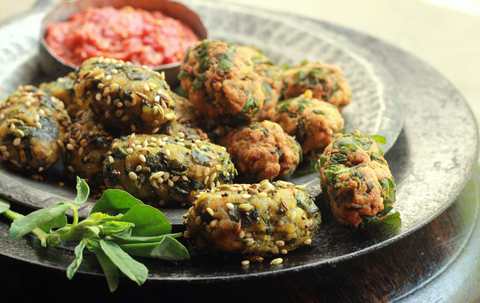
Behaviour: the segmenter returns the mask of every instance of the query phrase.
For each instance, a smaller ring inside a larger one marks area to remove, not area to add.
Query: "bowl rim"
[[[74,1],[65,1],[59,2],[51,7],[43,17],[42,17],[40,29],[40,45],[46,52],[48,56],[49,56],[59,64],[66,69],[69,69],[73,71],[78,70],[79,66],[72,65],[66,62],[54,52],[51,49],[46,41],[46,32],[48,26],[51,22],[50,18],[54,13],[63,8],[73,5],[82,0],[78,0]],[[196,35],[199,41],[206,39],[209,37],[207,28],[205,26],[201,18],[195,10],[181,2],[171,0],[167,1],[159,1],[159,2],[176,5],[181,7],[191,14],[193,14],[198,21],[199,28],[194,28],[183,21],[159,9],[158,10],[166,15],[179,21],[184,25],[190,28]],[[154,66],[147,66],[156,71],[174,70],[180,66],[182,62],[180,61]],[[149,11],[153,11],[155,10],[145,8],[140,6],[134,6],[139,3],[135,1],[128,1],[131,3],[118,7],[124,7],[128,6]],[[90,7],[99,7],[114,6],[110,4],[101,5],[89,4]],[[73,14],[80,11],[74,11],[67,18]],[[153,0],[152,3],[157,0]]]

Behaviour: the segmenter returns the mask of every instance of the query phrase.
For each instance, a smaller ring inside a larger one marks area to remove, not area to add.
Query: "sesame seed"
[[[279,240],[275,242],[276,245],[280,247],[281,247],[285,246],[285,242],[281,240]]]
[[[130,179],[134,181],[137,180],[138,177],[136,173],[134,172],[129,172],[128,176],[129,176]]]
[[[209,224],[210,227],[213,228],[217,225],[218,221],[219,220],[214,219],[216,220],[212,220]]]
[[[312,243],[312,239],[306,239],[304,242],[305,245],[311,245]]]
[[[146,157],[144,155],[140,154],[139,156],[139,160],[144,163],[146,162]]]
[[[209,215],[214,216],[214,212],[213,209],[212,209],[208,207],[207,206],[206,210]]]
[[[242,211],[247,212],[253,209],[254,208],[251,204],[245,203],[243,203],[239,205],[239,209]]]
[[[111,75],[107,75],[105,78],[107,81],[112,79],[112,76]]]
[[[234,205],[232,203],[228,202],[229,203],[226,203],[227,208],[231,210],[235,209],[234,208]]]
[[[241,266],[244,267],[249,267],[250,263],[250,261],[248,260],[242,260],[241,262]]]
[[[155,102],[159,102],[160,100],[160,96],[158,95],[156,96],[155,96],[154,100]]]
[[[20,145],[21,141],[21,138],[15,138],[13,141],[13,145],[16,146]]]
[[[110,164],[114,163],[114,158],[112,156],[108,156],[108,161]]]
[[[130,154],[133,153],[134,149],[133,151],[133,148],[130,147],[126,149],[126,152]]]
[[[271,259],[270,265],[277,266],[275,265],[279,265],[283,263],[283,259],[281,258],[276,258],[272,260]]]
[[[136,170],[136,172],[139,172],[143,170],[143,167],[141,165],[137,165]]]
[[[98,92],[95,96],[95,99],[98,101],[100,101],[102,97],[103,96],[99,93]]]
[[[244,238],[245,237],[245,233],[242,229],[242,231],[240,231],[239,236],[240,238]]]
[[[287,249],[283,249],[279,252],[284,255],[288,254],[288,250]]]
[[[170,187],[174,187],[174,182],[173,181],[169,179],[167,182],[168,186]]]
[[[246,245],[248,246],[252,246],[255,242],[253,238],[245,238],[244,240]]]

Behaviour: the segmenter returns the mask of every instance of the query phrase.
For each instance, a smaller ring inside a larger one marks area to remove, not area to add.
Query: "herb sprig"
[[[189,260],[190,256],[187,248],[176,239],[183,235],[179,233],[172,233],[172,226],[168,219],[161,211],[142,202],[123,190],[115,189],[106,189],[87,217],[79,222],[78,210],[88,199],[90,192],[88,184],[82,178],[77,178],[77,194],[74,201],[60,202],[52,206],[35,211],[25,216],[11,210],[8,203],[0,200],[0,214],[13,221],[9,230],[10,237],[18,239],[30,233],[37,237],[43,247],[54,247],[63,244],[77,243],[74,252],[74,258],[66,271],[67,278],[72,279],[82,264],[85,250],[95,255],[105,275],[109,289],[113,292],[117,289],[121,273],[140,286],[147,280],[148,271],[147,267],[132,257],[140,257],[153,258],[171,261]],[[72,211],[72,220],[69,224],[66,213]]]

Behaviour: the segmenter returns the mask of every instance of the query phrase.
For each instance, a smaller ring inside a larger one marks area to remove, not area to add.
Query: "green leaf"
[[[386,215],[381,217],[377,216],[364,218],[362,223],[362,227],[367,230],[374,232],[380,232],[383,234],[390,234],[396,232],[401,226],[401,217],[399,211],[392,210]]]
[[[95,249],[94,251],[97,259],[102,269],[106,279],[110,292],[114,292],[118,287],[119,283],[119,276],[120,274],[118,269],[115,265],[107,256],[101,249]]]
[[[148,205],[143,204],[141,205],[135,205],[127,212],[124,215],[120,220],[126,222],[130,222],[136,224],[132,232],[132,236],[155,236],[165,234],[171,232],[171,225],[167,217],[159,210],[153,207]]]
[[[83,252],[86,246],[85,242],[81,241],[75,248],[74,253],[75,257],[71,264],[68,267],[66,272],[67,276],[68,279],[71,280],[77,271],[81,264],[83,260]]]
[[[378,143],[383,145],[387,143],[387,141],[385,137],[380,135],[371,135],[371,138]]]
[[[9,210],[10,206],[10,204],[5,201],[1,200],[0,201],[0,214],[4,213],[5,211]]]
[[[49,224],[51,221],[58,220],[58,217],[65,214],[70,207],[70,205],[62,203],[49,207],[35,211],[25,216],[13,221],[9,231],[11,237],[16,239],[20,238],[29,233],[36,228]]]
[[[116,215],[114,214],[126,213],[129,209],[135,205],[141,204],[144,205],[142,201],[136,198],[127,192],[123,190],[117,189],[106,189],[103,193],[100,199],[96,201],[96,203],[89,214],[99,212]]]
[[[165,236],[169,236],[174,238],[178,238],[183,236],[183,233],[175,233],[173,234],[167,234],[158,236],[144,237],[140,236],[122,235],[124,234],[119,235],[117,234],[112,236],[115,242],[121,244],[147,243],[158,242],[162,240]]]
[[[40,226],[39,226],[42,230],[46,232],[50,232],[52,229],[64,227],[68,222],[67,223],[67,218],[65,214],[62,214],[48,222],[47,223]]]
[[[131,234],[132,227],[133,229],[135,225],[135,224],[129,222],[113,221],[106,221],[100,225],[101,230],[103,235],[106,236],[111,236],[117,234]]]
[[[171,261],[178,261],[190,259],[189,253],[186,247],[173,237],[166,235],[159,242],[145,243],[141,243],[123,244],[119,246],[130,255],[142,257],[154,258]]]
[[[86,181],[83,179],[79,177],[77,177],[76,190],[77,192],[76,197],[74,201],[76,204],[80,205],[87,201],[90,193],[90,189]]]
[[[120,246],[112,241],[104,240],[100,240],[100,246],[102,250],[105,254],[116,267],[124,274],[133,281],[137,283],[138,285],[142,285],[146,280],[148,276],[148,269],[141,263],[135,260],[131,257],[126,252],[122,250]]]

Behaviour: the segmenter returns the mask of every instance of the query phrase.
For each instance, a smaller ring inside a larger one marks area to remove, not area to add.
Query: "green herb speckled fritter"
[[[67,75],[68,76],[61,77],[54,81],[40,84],[39,88],[49,94],[57,98],[63,102],[64,106],[68,113],[72,118],[80,111],[88,108],[88,104],[76,98],[75,97],[74,85],[77,77],[76,73],[72,72]]]
[[[199,124],[199,119],[195,113],[195,109],[189,100],[176,94],[172,92],[171,94],[175,101],[175,108],[176,120],[165,124],[158,133],[174,136],[178,136],[189,139],[194,140],[200,139],[201,140],[209,140],[208,135],[200,128]]]
[[[119,60],[100,58],[96,57],[85,61],[80,68],[75,86],[76,98],[89,103],[99,122],[103,123],[106,128],[122,134],[128,134],[132,132],[147,133],[157,133],[162,125],[176,119],[174,109],[175,103],[168,85],[165,80],[164,75],[150,69]]]
[[[88,183],[92,185],[103,185],[103,163],[107,153],[110,149],[113,139],[112,135],[105,131],[101,124],[94,120],[94,113],[88,108],[77,113],[72,124],[68,128],[67,137],[65,141],[66,153],[66,163],[68,173],[73,177],[78,176],[87,179]]]
[[[133,135],[114,140],[111,150],[104,163],[104,173],[106,186],[122,188],[141,199],[155,205],[163,205],[169,202],[179,205],[189,204],[191,198],[196,191],[211,188],[216,185],[231,182],[237,174],[236,170],[225,148],[202,140],[192,140],[164,135]]]
[[[240,175],[244,180],[255,181],[260,181],[266,179],[272,180],[278,177],[285,177],[290,175],[294,172],[301,160],[302,156],[302,150],[300,146],[293,137],[285,133],[281,126],[274,122],[267,121],[255,122],[249,125],[232,130],[228,134],[221,142],[227,149]]]
[[[9,162],[16,169],[33,173],[41,173],[53,165],[62,158],[62,153],[64,148],[63,141],[65,137],[66,128],[70,122],[70,118],[65,110],[62,102],[56,98],[49,95],[33,86],[20,86],[17,90],[10,95],[7,99],[0,102],[0,159]]]
[[[287,99],[296,97],[302,94],[307,90],[312,90],[314,98],[319,99],[332,104],[336,106],[340,109],[349,104],[352,96],[350,88],[342,71],[338,67],[317,62],[306,62],[297,66],[288,69],[283,72],[282,99]]]
[[[325,150],[320,158],[320,173],[323,191],[327,194],[334,217],[341,223],[357,227],[373,218],[381,218],[390,212],[395,201],[396,186],[388,164],[384,158],[383,153],[375,140],[375,136],[364,135],[359,132],[348,134],[338,134],[333,141]]]
[[[198,248],[209,251],[217,251],[239,253],[257,256],[276,254],[285,254],[303,245],[311,245],[313,237],[320,223],[320,212],[309,195],[303,188],[284,181],[271,182],[265,180],[257,184],[238,184],[222,185],[211,190],[199,193],[185,217],[186,230],[185,234]]]
[[[312,97],[311,91],[307,90],[303,95],[295,98],[281,101],[277,104],[275,116],[273,120],[282,126],[287,133],[295,137],[302,147],[304,155],[312,156],[323,151],[326,146],[332,141],[334,134],[341,132],[344,126],[344,121],[338,109],[333,105],[329,103],[321,101]]]
[[[182,64],[179,78],[183,89],[200,114],[209,119],[215,119],[214,122],[233,125],[252,121],[263,107],[265,103],[271,96],[271,86],[267,90],[268,83],[263,75],[257,69],[257,62],[264,62],[261,53],[254,51],[250,48],[242,47],[222,41],[204,40],[188,51]]]

